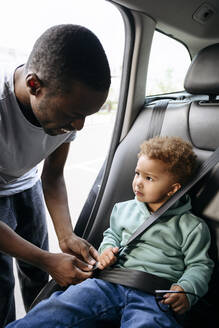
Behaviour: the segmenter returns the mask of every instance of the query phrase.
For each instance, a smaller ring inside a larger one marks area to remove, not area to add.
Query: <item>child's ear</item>
[[[173,194],[174,194],[181,188],[181,184],[180,183],[176,183],[171,186],[171,190],[169,191],[167,195],[169,196],[167,197],[173,196]]]

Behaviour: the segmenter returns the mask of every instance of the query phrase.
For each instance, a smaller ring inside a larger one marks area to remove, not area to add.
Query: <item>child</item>
[[[190,212],[191,206],[189,195],[185,196],[176,203],[154,224],[145,232],[131,250],[127,252],[126,257],[116,257],[119,247],[124,246],[131,235],[149,216],[151,212],[155,211],[189,180],[196,167],[196,157],[190,144],[177,137],[156,137],[143,143],[139,154],[133,182],[133,190],[135,194],[135,199],[116,204],[112,212],[110,220],[110,227],[104,233],[104,238],[100,246],[99,268],[103,269],[113,264],[119,267],[143,271],[168,279],[172,281],[172,291],[184,291],[202,296],[207,292],[209,282],[213,267],[213,262],[207,255],[210,243],[210,235],[206,224]],[[157,305],[153,295],[135,289],[112,283],[99,279],[91,278],[75,286],[71,286],[64,292],[56,292],[47,300],[40,303],[22,319],[8,325],[7,328],[17,327],[30,328],[39,327],[43,328],[58,327],[96,327],[101,320],[110,321],[120,321],[120,326],[129,328],[148,327],[181,327],[174,318],[174,313],[182,314],[190,308],[197,300],[196,296],[184,293],[174,294],[167,293],[162,303],[170,306],[173,311],[162,312]]]

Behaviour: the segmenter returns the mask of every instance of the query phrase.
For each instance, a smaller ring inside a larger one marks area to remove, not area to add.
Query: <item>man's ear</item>
[[[181,184],[180,183],[176,183],[171,186],[171,190],[169,191],[167,195],[169,196],[167,197],[173,196],[173,194],[174,194],[181,188]]]
[[[38,96],[41,91],[43,84],[41,80],[39,78],[35,73],[31,73],[27,75],[25,81],[26,79],[26,85],[31,95],[33,95]]]

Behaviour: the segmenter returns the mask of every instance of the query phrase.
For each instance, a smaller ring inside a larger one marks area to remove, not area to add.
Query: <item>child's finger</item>
[[[118,253],[119,249],[119,247],[113,247],[112,250],[113,253],[116,254]]]
[[[100,264],[103,266],[106,266],[107,264],[106,257],[102,257],[100,260]]]
[[[183,305],[183,303],[181,299],[178,299],[176,300],[170,304],[172,309],[176,308]]]
[[[178,314],[182,314],[185,313],[187,309],[186,308],[183,304],[182,304],[175,306],[171,306],[172,310]]]
[[[106,267],[99,262],[98,263],[98,267],[101,271],[102,270]]]
[[[164,299],[163,303],[169,305],[170,305],[177,301],[179,297],[177,294],[165,294],[163,298],[164,298]]]
[[[108,264],[111,262],[114,257],[114,254],[111,252],[110,251],[107,255],[106,253],[105,260],[107,263]]]

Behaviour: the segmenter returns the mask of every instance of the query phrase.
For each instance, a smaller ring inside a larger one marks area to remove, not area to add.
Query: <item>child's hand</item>
[[[99,256],[98,267],[98,268],[102,270],[107,267],[115,263],[117,259],[118,258],[114,255],[118,253],[119,248],[117,247],[111,247],[106,249],[105,249],[101,255]]]
[[[186,294],[182,293],[168,293],[164,295],[165,300],[162,301],[163,304],[166,304],[171,306],[172,310],[178,314],[182,314],[186,312],[189,308],[189,302],[187,297]],[[183,288],[177,285],[175,285],[171,287],[171,290],[180,291],[184,291]]]

